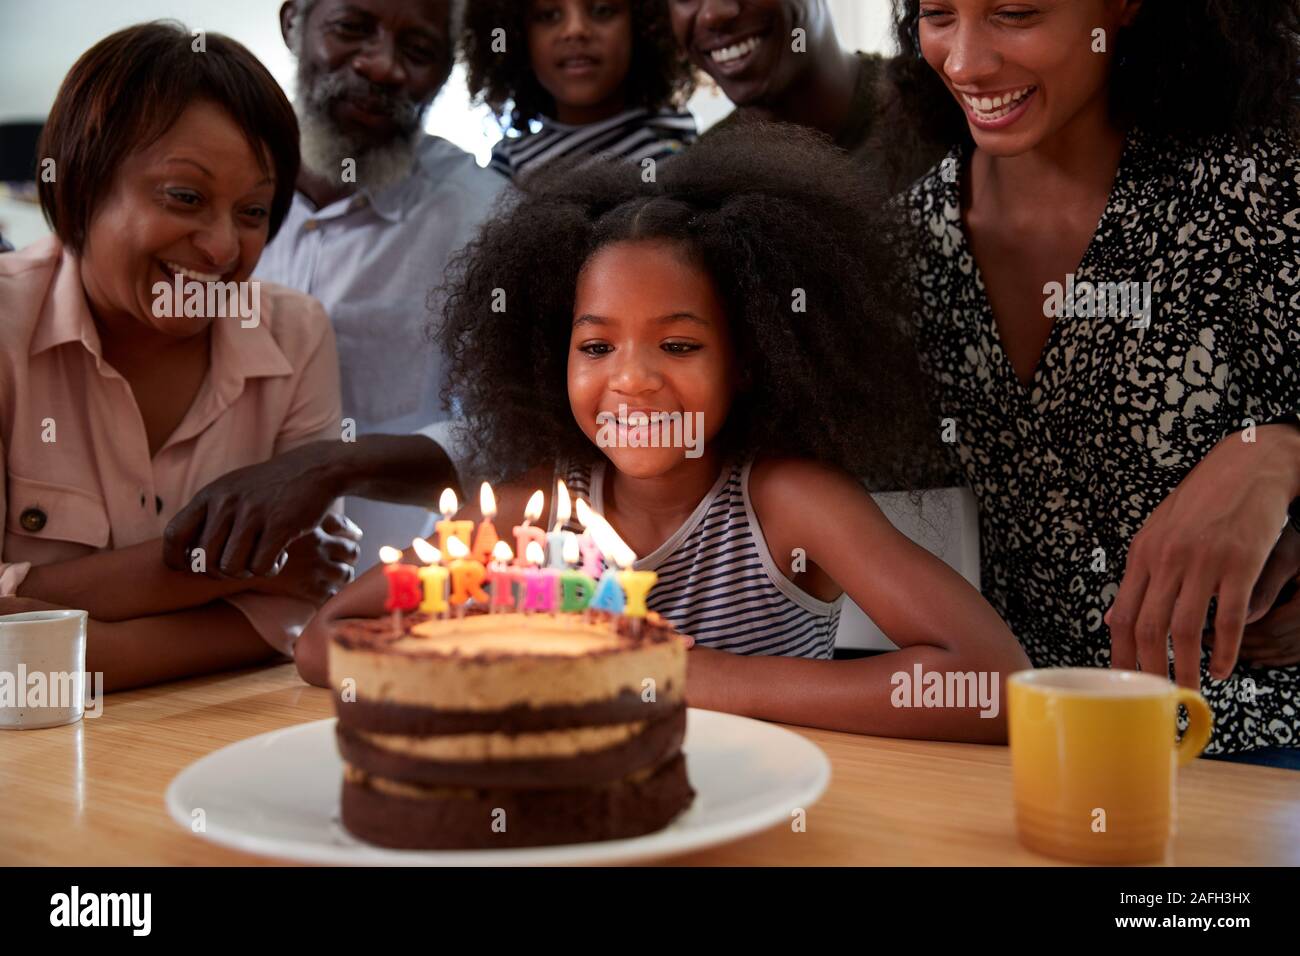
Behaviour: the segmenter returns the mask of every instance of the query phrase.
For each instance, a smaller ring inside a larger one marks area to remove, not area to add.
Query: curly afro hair
[[[1295,135],[1300,131],[1300,0],[1144,0],[1133,23],[1117,35],[1110,98],[1112,115],[1121,126],[1134,125],[1188,140],[1222,133],[1246,141],[1254,129],[1275,127]],[[965,115],[939,77],[920,55],[918,23],[920,0],[893,0],[896,41],[901,54],[890,62],[887,75],[891,90],[881,123],[882,141],[891,145],[896,169],[908,166],[905,158],[938,144],[947,147],[971,142]]]
[[[532,69],[527,32],[530,0],[468,0],[461,38],[461,55],[467,67],[469,93],[477,101],[486,103],[508,128],[526,133],[529,121],[555,113],[554,98],[540,85]],[[694,71],[674,40],[665,0],[629,0],[633,46],[625,92],[627,107],[642,107],[654,111],[683,104],[694,89]],[[506,35],[505,52],[492,51],[492,31],[503,27]]]
[[[598,248],[620,241],[670,241],[710,275],[723,301],[744,380],[717,441],[726,453],[787,455],[826,461],[864,478],[874,491],[913,487],[918,470],[937,461],[938,433],[898,294],[892,255],[875,220],[880,196],[856,163],[822,136],[803,127],[757,122],[713,133],[684,153],[660,165],[656,182],[644,183],[639,169],[619,163],[564,164],[523,179],[519,199],[489,222],[451,265],[443,321],[433,330],[448,359],[442,399],[464,414],[459,435],[478,474],[505,481],[548,461],[593,462],[602,456],[573,418],[567,394],[567,370],[576,286],[580,270]],[[801,289],[807,310],[793,308]]]

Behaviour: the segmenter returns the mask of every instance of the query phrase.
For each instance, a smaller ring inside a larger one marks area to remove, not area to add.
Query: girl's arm
[[[196,608],[120,622],[107,622],[91,618],[87,624],[86,670],[91,673],[103,672],[105,691],[115,691],[268,662],[278,657],[239,610],[219,601]],[[0,614],[56,609],[55,605],[30,598],[0,598]]]
[[[329,686],[328,671],[328,648],[330,633],[335,622],[343,619],[383,616],[388,583],[379,564],[366,572],[324,604],[304,629],[294,647],[294,656],[300,674],[306,682],[323,687]],[[494,488],[498,510],[493,522],[499,536],[515,548],[511,529],[522,522],[527,499],[540,488],[546,497],[539,526],[545,525],[553,492],[553,467],[548,465],[533,469],[517,481]],[[465,488],[466,499],[454,518],[458,520],[472,520],[476,526],[482,519],[479,503],[479,484]],[[404,560],[419,564],[410,547],[404,550]]]
[[[1023,650],[996,612],[963,577],[894,528],[865,490],[852,476],[813,462],[784,460],[756,463],[751,473],[750,494],[770,551],[780,569],[789,575],[792,549],[803,548],[811,570],[828,574],[899,647],[898,651],[854,661],[829,661],[771,656],[747,656],[696,648],[690,654],[687,694],[689,704],[775,721],[873,735],[995,743],[1005,741],[1005,680],[1009,673],[1030,667]],[[915,687],[916,667],[942,681],[942,706],[916,706],[926,685]],[[952,699],[947,689],[961,688],[965,700]]]

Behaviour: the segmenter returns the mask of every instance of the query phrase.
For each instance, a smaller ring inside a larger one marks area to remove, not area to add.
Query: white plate
[[[273,731],[232,744],[191,764],[172,781],[166,795],[167,810],[179,824],[219,844],[252,853],[311,863],[371,865],[583,865],[633,862],[704,849],[791,821],[795,808],[808,809],[824,792],[830,780],[830,762],[818,746],[784,728],[740,716],[689,708],[684,745],[689,779],[697,794],[693,806],[662,831],[631,839],[531,848],[441,851],[394,850],[369,845],[350,836],[338,823],[342,764],[336,748],[333,718]]]

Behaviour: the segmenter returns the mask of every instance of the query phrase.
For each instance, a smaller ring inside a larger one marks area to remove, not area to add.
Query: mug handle
[[[1212,711],[1202,696],[1198,692],[1179,686],[1176,696],[1177,701],[1187,707],[1189,718],[1189,724],[1180,741],[1176,743],[1175,749],[1179,766],[1185,765],[1201,753],[1209,741],[1213,727]]]

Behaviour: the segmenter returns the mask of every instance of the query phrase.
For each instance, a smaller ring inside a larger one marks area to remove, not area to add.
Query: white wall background
[[[279,0],[0,0],[0,121],[43,119],[52,103],[64,75],[82,52],[111,32],[134,23],[161,18],[177,19],[191,28],[224,33],[247,45],[292,96],[294,63],[281,38],[278,23]],[[487,109],[469,107],[463,76],[459,66],[430,112],[426,127],[474,154],[485,165],[492,146],[500,134]],[[881,52],[889,47],[889,0],[829,0],[843,47]],[[13,243],[22,246],[45,233],[42,219],[27,205],[0,198],[0,228]],[[731,104],[715,89],[701,88],[689,105],[704,128],[728,113]]]

